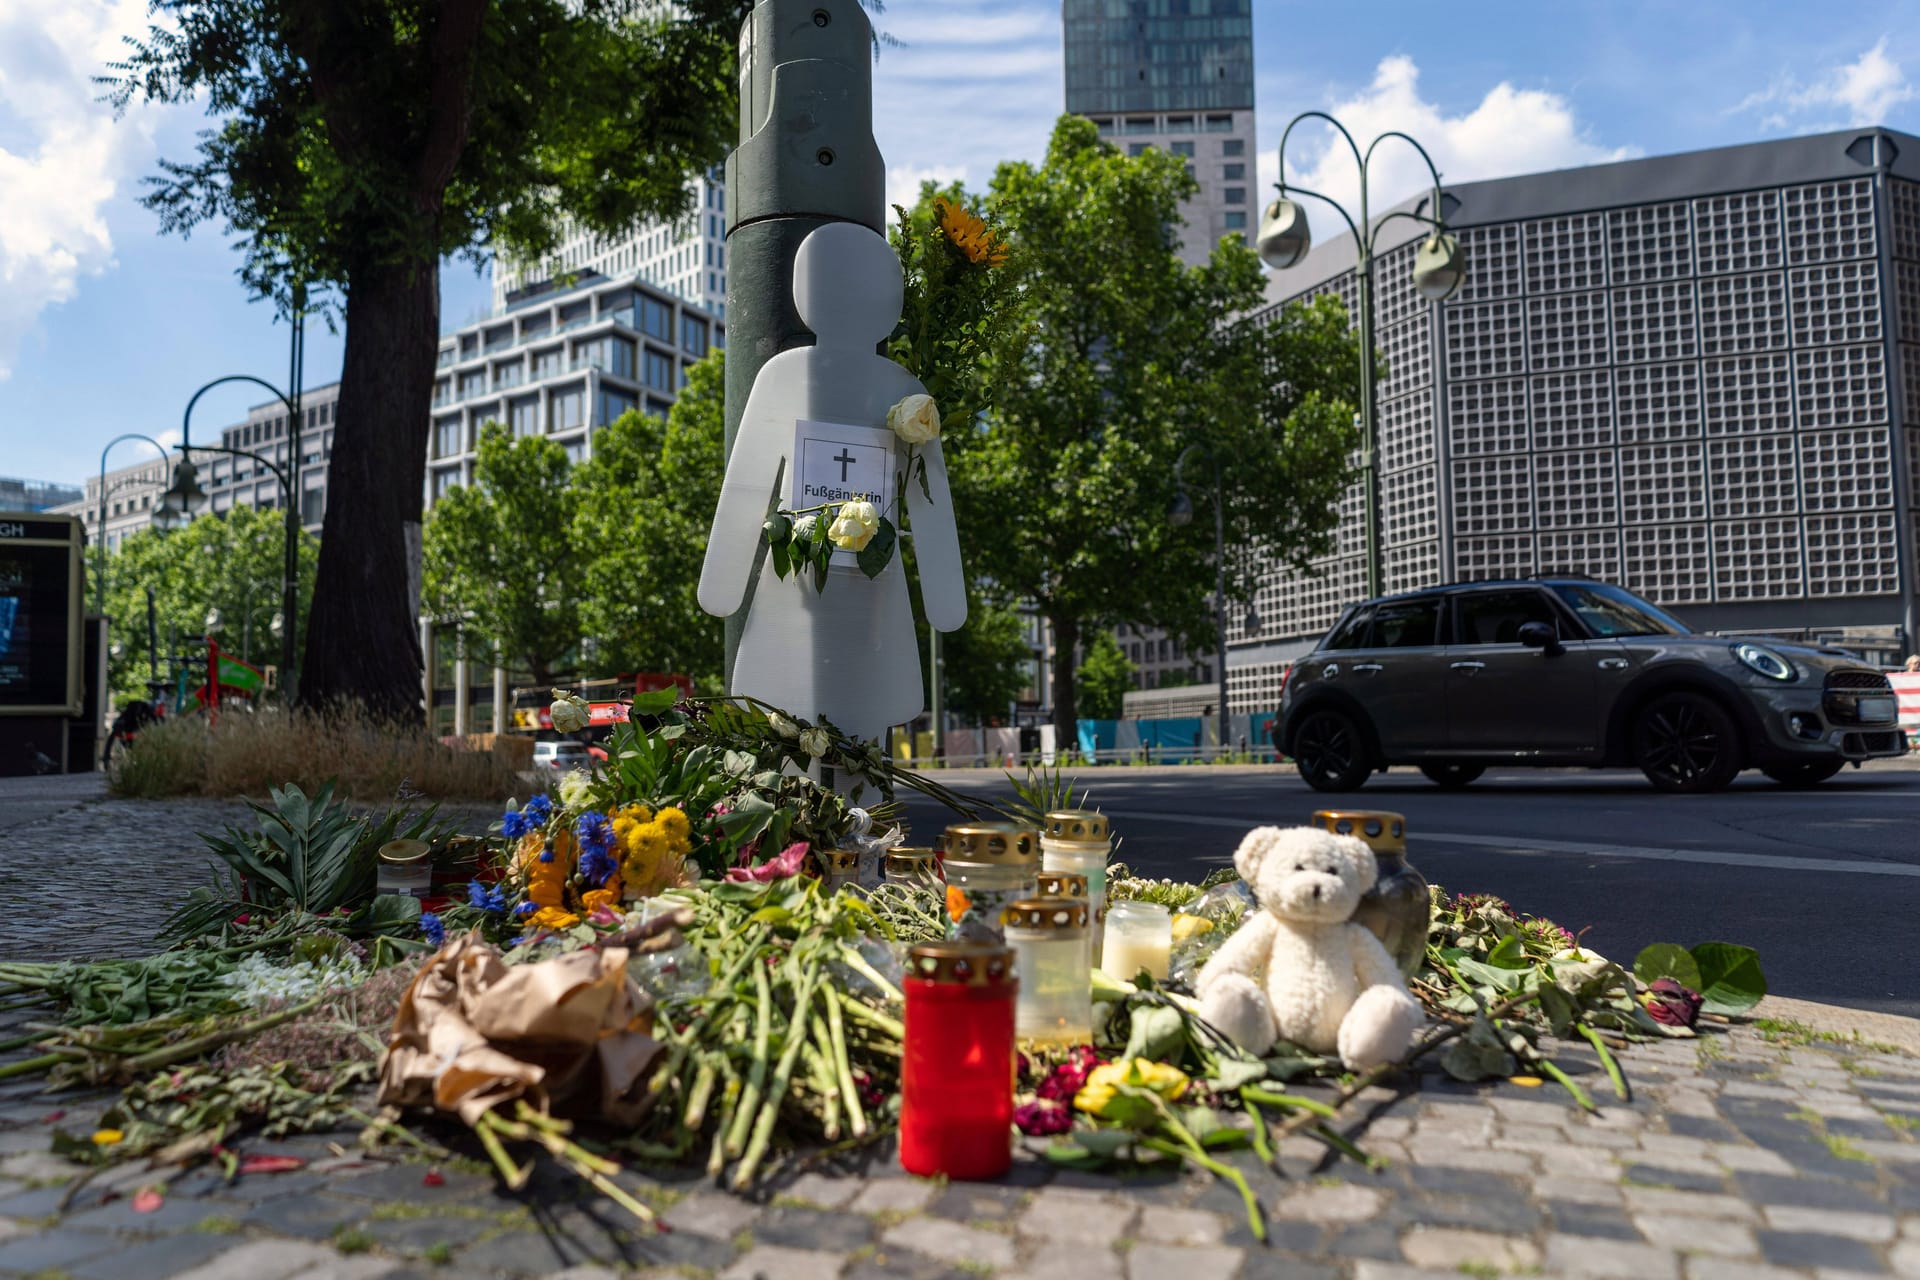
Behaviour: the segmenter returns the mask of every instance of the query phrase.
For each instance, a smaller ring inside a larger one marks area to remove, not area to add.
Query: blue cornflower
[[[543,793],[533,796],[524,807],[522,812],[530,814],[542,825],[551,817],[553,805],[551,797]]]
[[[476,880],[469,884],[469,902],[473,908],[493,913],[504,913],[507,908],[505,894],[498,888],[490,888]]]
[[[514,909],[513,914],[517,917],[524,917],[533,914],[538,908],[536,904],[530,901],[518,904]]]
[[[509,810],[503,815],[502,824],[503,835],[511,839],[518,839],[534,829],[536,825],[524,810]]]
[[[445,927],[439,916],[431,912],[423,912],[419,918],[419,924],[422,932],[430,943],[437,947],[443,945],[445,940]]]
[[[605,882],[617,868],[617,862],[613,857],[614,835],[610,821],[604,813],[587,813],[576,822],[575,831],[580,840],[582,851],[578,866],[581,874],[591,883],[597,886]]]

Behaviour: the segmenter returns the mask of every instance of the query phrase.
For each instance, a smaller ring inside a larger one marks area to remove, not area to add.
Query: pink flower
[[[1043,1099],[1017,1106],[1013,1112],[1014,1123],[1021,1132],[1029,1136],[1050,1136],[1068,1133],[1073,1127],[1072,1108],[1059,1101]]]
[[[1052,1069],[1035,1090],[1037,1097],[1044,1101],[1068,1104],[1084,1086],[1091,1071],[1103,1063],[1091,1046],[1078,1046],[1069,1051],[1067,1060]]]
[[[778,856],[756,867],[735,867],[726,873],[726,880],[734,882],[767,882],[797,875],[810,848],[807,842],[801,841],[790,845]]]

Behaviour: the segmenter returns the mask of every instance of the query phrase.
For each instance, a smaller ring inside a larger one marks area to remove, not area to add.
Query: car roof
[[[1378,596],[1357,602],[1361,605],[1420,599],[1483,589],[1507,587],[1534,587],[1567,583],[1596,583],[1604,580],[1569,572],[1537,576],[1478,580],[1440,584],[1411,591]]]

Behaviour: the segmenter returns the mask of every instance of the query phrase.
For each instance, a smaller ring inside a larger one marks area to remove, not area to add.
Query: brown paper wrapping
[[[628,948],[616,946],[580,950],[535,963],[511,966],[475,932],[447,942],[424,966],[404,995],[381,1062],[380,1103],[395,1106],[429,1106],[456,1114],[471,1127],[489,1109],[520,1098],[542,1112],[630,1125],[642,1117],[650,1097],[645,1083],[664,1047],[652,1037],[652,1001],[627,977]],[[668,939],[658,938],[640,946],[647,951]]]

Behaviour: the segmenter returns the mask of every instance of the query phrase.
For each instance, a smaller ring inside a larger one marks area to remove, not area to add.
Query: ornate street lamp
[[[1411,276],[1415,289],[1430,302],[1444,301],[1458,291],[1466,276],[1466,254],[1445,225],[1439,174],[1426,150],[1408,134],[1393,130],[1380,135],[1362,152],[1348,130],[1330,114],[1310,110],[1289,121],[1279,148],[1280,179],[1277,198],[1266,207],[1256,239],[1256,250],[1264,263],[1276,270],[1285,270],[1301,262],[1311,249],[1311,232],[1302,207],[1287,195],[1291,191],[1329,203],[1347,224],[1356,244],[1359,312],[1363,502],[1367,595],[1382,594],[1379,510],[1376,352],[1373,341],[1373,270],[1377,232],[1389,222],[1400,217],[1429,227],[1429,233],[1416,252]],[[1286,182],[1285,145],[1295,125],[1310,118],[1329,123],[1349,145],[1360,174],[1360,215],[1357,222],[1335,199]],[[1423,158],[1432,179],[1431,215],[1403,209],[1392,211],[1375,223],[1370,220],[1370,165],[1376,146],[1391,137],[1405,141]]]

